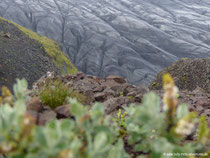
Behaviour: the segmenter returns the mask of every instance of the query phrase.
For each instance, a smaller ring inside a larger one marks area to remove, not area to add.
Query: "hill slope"
[[[59,50],[59,46],[54,41],[47,38],[39,35],[35,33],[16,24],[6,20],[0,17],[0,86],[5,85],[11,89],[14,83],[16,78],[26,78],[28,82],[30,87],[34,81],[38,79],[48,71],[54,71],[58,74],[73,73],[77,72],[76,68],[72,65],[70,61],[64,54],[64,53]]]

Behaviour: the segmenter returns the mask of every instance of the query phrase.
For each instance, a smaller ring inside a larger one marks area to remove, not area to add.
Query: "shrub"
[[[45,83],[40,91],[39,95],[41,100],[43,104],[50,106],[51,108],[55,108],[58,106],[63,105],[67,103],[67,97],[75,98],[80,102],[84,104],[85,104],[86,100],[86,97],[83,95],[77,92],[72,90],[65,84],[60,80],[56,79],[58,80],[50,80],[50,81]]]

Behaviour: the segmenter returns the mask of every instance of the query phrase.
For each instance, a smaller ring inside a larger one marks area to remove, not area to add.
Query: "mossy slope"
[[[1,17],[0,16],[0,20],[3,20],[13,24],[16,26],[27,35],[32,39],[36,40],[37,41],[42,45],[46,52],[52,59],[55,64],[62,70],[62,74],[68,73],[73,74],[74,74],[78,71],[77,70],[75,67],[64,53],[60,50],[60,46],[53,40],[46,37],[47,36],[42,36],[30,30],[19,25],[15,23],[5,19]]]
[[[15,78],[26,78],[29,84],[29,87],[31,87],[32,83],[38,79],[48,71],[53,71],[59,74],[63,74],[68,73],[73,74],[77,72],[77,69],[72,65],[70,61],[64,53],[59,49],[59,45],[54,41],[46,37],[42,36],[14,23],[4,19],[0,17],[0,86],[5,85],[12,89],[12,86],[15,82]]]

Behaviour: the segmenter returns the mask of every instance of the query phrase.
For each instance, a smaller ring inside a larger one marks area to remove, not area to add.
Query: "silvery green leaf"
[[[173,151],[174,147],[170,142],[169,143],[167,139],[162,137],[162,138],[155,139],[151,144],[153,151],[157,152],[158,153],[169,152],[169,153]]]
[[[78,121],[84,113],[85,112],[85,108],[82,106],[84,105],[82,105],[75,99],[69,99],[70,105],[71,103],[70,113],[74,116],[75,116]]]
[[[25,100],[21,99],[19,99],[15,101],[14,105],[14,109],[18,116],[19,115],[24,115],[26,111],[26,109]]]
[[[98,152],[100,150],[107,144],[107,136],[105,132],[101,132],[97,134],[94,140],[94,151]]]
[[[13,86],[14,93],[17,99],[24,98],[25,98],[25,94],[28,86],[27,83],[28,82],[24,79],[21,80],[17,79],[17,83]]]
[[[103,116],[104,114],[104,108],[102,104],[98,103],[97,103],[95,104],[94,104],[90,111],[90,113],[93,119],[97,119]]]
[[[46,148],[47,148],[47,142],[45,133],[43,129],[44,128],[38,127],[36,129],[36,136],[35,134],[36,138],[36,139],[40,146],[42,146]]]
[[[123,148],[123,144],[122,140],[120,140],[112,147],[111,148],[110,152],[109,150],[108,158],[129,158],[130,156],[122,150]]]
[[[159,95],[158,97],[155,93],[151,92],[149,93],[145,95],[144,94],[143,101],[143,106],[147,106],[149,107],[151,112],[159,113],[160,111],[160,100]]]
[[[177,111],[177,118],[180,119],[189,114],[188,106],[186,104],[182,104],[178,106]]]

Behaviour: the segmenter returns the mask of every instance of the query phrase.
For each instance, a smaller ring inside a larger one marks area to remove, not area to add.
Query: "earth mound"
[[[65,55],[62,51],[60,51],[59,45],[52,40],[46,37],[40,35],[18,25],[0,17],[0,88],[4,85],[12,89],[12,86],[15,82],[15,78],[26,78],[29,84],[29,87],[31,87],[33,82],[37,80],[42,76],[48,71],[53,71],[58,74],[62,74],[69,73],[73,74],[77,72],[77,69],[72,65],[70,61]]]
[[[202,88],[204,90],[209,93],[210,91],[210,59],[208,58],[192,59],[184,58],[174,63],[159,73],[158,73],[156,77],[153,81],[149,87],[152,90],[158,90],[162,89],[162,75],[165,73],[170,73],[174,79],[175,83],[180,90],[187,90],[191,91],[197,88],[198,87]]]

